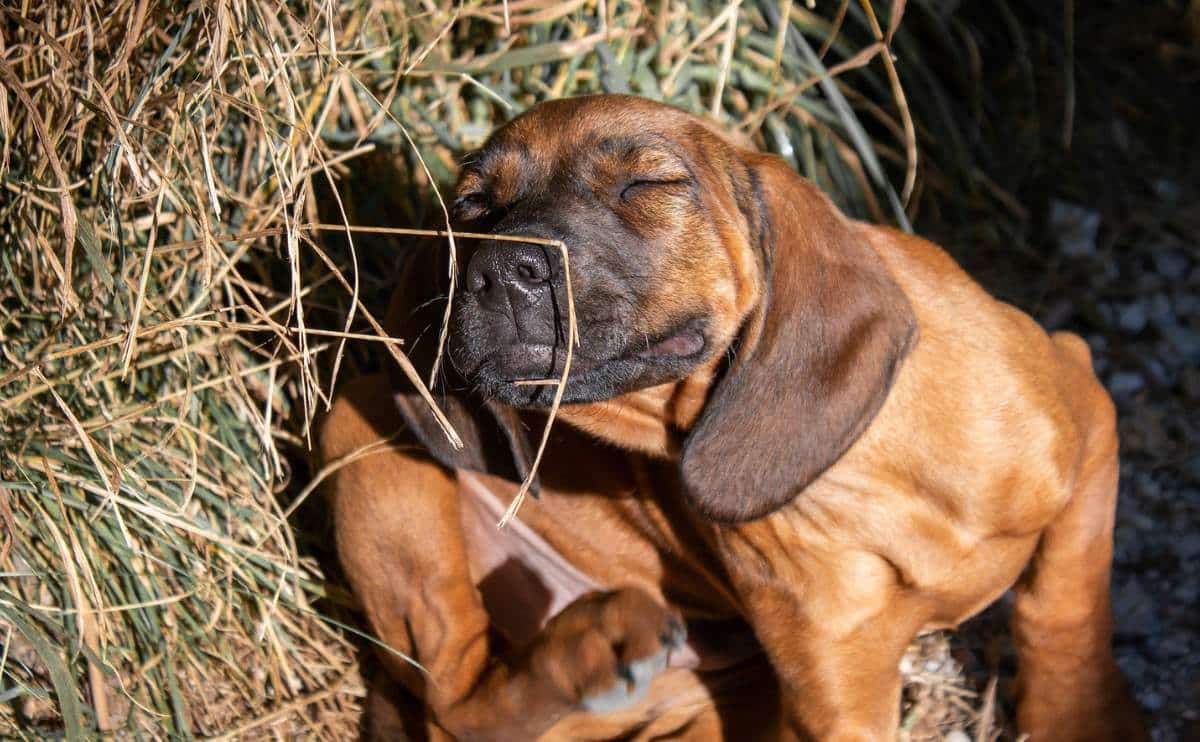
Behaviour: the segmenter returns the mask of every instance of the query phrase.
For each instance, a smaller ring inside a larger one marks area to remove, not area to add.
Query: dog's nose
[[[544,293],[543,289],[551,277],[551,269],[543,246],[511,242],[496,242],[482,248],[469,260],[465,280],[466,289],[476,296],[482,307],[496,311],[504,310],[506,306],[536,303]]]

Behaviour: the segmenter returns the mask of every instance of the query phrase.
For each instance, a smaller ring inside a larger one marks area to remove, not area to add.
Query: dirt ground
[[[990,289],[1029,312],[1050,329],[1068,329],[1083,335],[1094,353],[1096,370],[1119,406],[1122,461],[1113,582],[1117,658],[1146,711],[1155,741],[1200,739],[1200,3],[1100,3],[1076,4],[1073,89],[1064,70],[1061,7],[1027,9],[1036,59],[1037,131],[1030,136],[1028,113],[1014,95],[1012,110],[1001,112],[985,141],[996,153],[987,174],[1011,193],[1025,214],[1008,220],[974,213],[937,224],[917,223],[918,231],[934,234]],[[1003,647],[1004,611],[1000,606],[965,626],[951,642],[978,685],[989,676],[986,665],[1001,669],[1001,706],[1013,668]],[[1011,79],[989,80],[1002,91]],[[983,53],[1004,54],[1002,44]]]

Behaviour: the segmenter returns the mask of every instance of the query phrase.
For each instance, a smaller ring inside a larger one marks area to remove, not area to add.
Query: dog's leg
[[[403,439],[390,449],[381,444],[403,426],[382,376],[357,380],[341,394],[320,430],[321,459],[339,466],[329,479],[339,558],[379,640],[420,663],[423,671],[390,652],[380,653],[392,676],[427,704],[436,723],[459,739],[535,739],[564,714],[583,709],[601,711],[637,701],[652,676],[665,667],[667,651],[682,640],[682,626],[674,615],[641,590],[629,589],[586,595],[564,609],[516,659],[508,664],[495,657],[488,636],[489,619],[471,577],[459,509],[456,477]]]
[[[1127,742],[1146,738],[1140,714],[1111,655],[1112,621],[1109,594],[1109,582],[1118,473],[1117,444],[1110,413],[1095,456],[1085,464],[1077,492],[1043,534],[1028,569],[1017,586],[1013,620],[1013,634],[1018,653],[1018,726],[1034,740],[1119,740]]]
[[[748,570],[732,570],[748,617],[779,678],[783,701],[784,731],[780,739],[855,742],[893,739],[898,727],[901,686],[899,663],[911,638],[927,620],[927,608],[919,597],[904,595],[895,584],[894,571],[883,560],[868,554],[858,553],[821,558],[810,572],[803,567],[795,572],[748,575]]]
[[[428,708],[406,688],[398,683],[385,668],[378,668],[370,679],[361,722],[361,739],[368,742],[454,742],[454,738],[430,718]]]
[[[390,676],[433,705],[450,705],[469,696],[488,659],[487,616],[472,585],[456,505],[455,477],[419,454],[419,444],[401,434],[388,448],[387,439],[398,434],[404,424],[389,399],[387,381],[382,375],[353,380],[339,395],[319,431],[320,456],[324,464],[338,467],[326,482],[334,517],[338,557],[377,637],[392,650],[378,652]],[[417,659],[428,673],[423,672],[396,653]],[[388,701],[375,700],[370,705],[386,711]]]

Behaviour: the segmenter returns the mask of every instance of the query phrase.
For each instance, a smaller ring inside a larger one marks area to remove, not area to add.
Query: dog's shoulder
[[[965,454],[983,463],[977,470],[992,475],[1035,466],[1041,479],[1036,488],[1051,492],[1069,492],[1071,478],[1094,441],[1090,431],[1103,417],[1109,403],[1091,368],[1085,342],[1077,338],[1052,337],[1028,313],[995,298],[965,272],[944,249],[927,240],[890,229],[862,225],[860,229],[904,291],[918,320],[918,340],[867,439],[882,437],[894,445],[911,437],[906,431],[922,430],[923,441],[914,441],[911,457],[943,459]]]

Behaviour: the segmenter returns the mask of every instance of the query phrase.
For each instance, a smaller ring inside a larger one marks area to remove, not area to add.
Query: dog
[[[602,95],[542,103],[498,129],[461,170],[453,208],[457,229],[544,241],[460,240],[445,371],[434,397],[466,445],[453,447],[423,400],[397,373],[362,377],[343,389],[319,430],[341,564],[379,640],[384,670],[368,701],[368,732],[390,739],[890,739],[899,727],[902,653],[921,630],[954,627],[1015,588],[1012,629],[1019,662],[1016,724],[1034,740],[1142,740],[1141,716],[1112,657],[1109,580],[1119,461],[1114,406],[1093,373],[1086,343],[1068,332],[1049,335],[1024,313],[987,295],[941,248],[915,236],[850,220],[781,159],[739,146],[711,122],[663,104],[632,96]],[[435,357],[445,304],[444,258],[432,250],[415,250],[389,313],[388,328],[426,369]],[[530,471],[534,448],[554,396],[567,356],[566,277],[561,254],[548,240],[566,244],[579,339],[536,485],[541,494],[502,530],[495,524]]]

